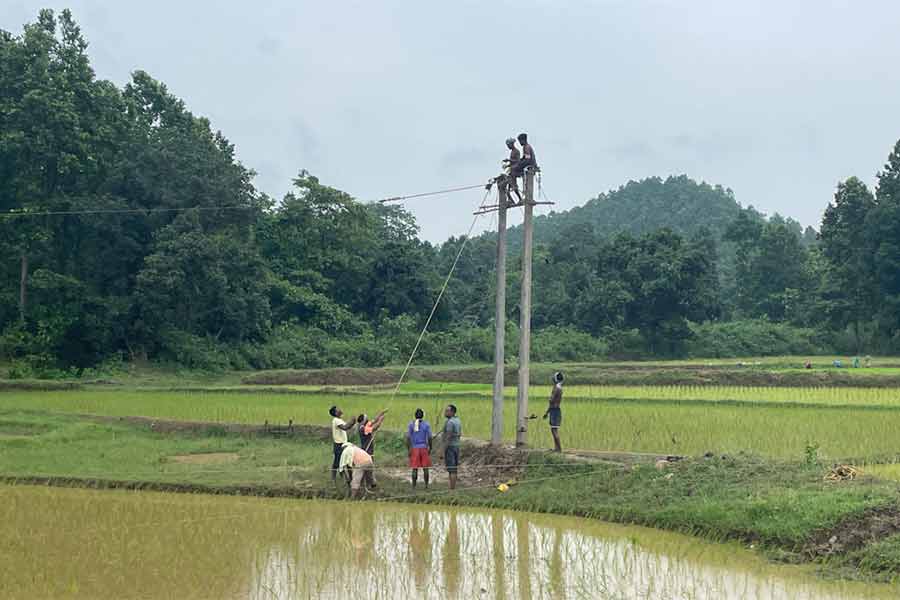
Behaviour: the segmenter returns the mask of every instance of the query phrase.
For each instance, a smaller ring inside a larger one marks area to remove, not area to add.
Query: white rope
[[[471,235],[476,223],[481,215],[476,214],[462,243],[442,286],[424,326],[395,387],[391,395],[390,400],[392,402],[399,390],[405,378],[436,311],[452,276],[464,250],[471,237]],[[479,206],[483,207],[490,191],[488,188]]]

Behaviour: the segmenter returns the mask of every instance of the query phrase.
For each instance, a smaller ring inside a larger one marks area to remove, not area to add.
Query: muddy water
[[[898,588],[817,581],[807,570],[772,566],[738,546],[704,543],[692,538],[640,528],[611,526],[587,520],[501,512],[421,508],[394,504],[313,502],[13,486],[0,486],[0,597],[157,598],[471,598],[596,598],[711,599],[734,598],[796,599],[897,598]]]

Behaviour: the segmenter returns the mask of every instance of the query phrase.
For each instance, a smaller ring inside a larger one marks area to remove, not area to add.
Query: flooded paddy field
[[[0,597],[143,598],[171,597],[186,598],[514,598],[795,599],[896,598],[900,589],[887,585],[822,581],[808,568],[777,566],[736,545],[712,543],[685,536],[636,527],[615,526],[582,519],[496,511],[429,508],[392,504],[257,499],[119,491],[96,491],[24,486],[0,486]]]

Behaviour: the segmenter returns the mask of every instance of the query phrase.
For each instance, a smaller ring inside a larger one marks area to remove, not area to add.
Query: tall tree
[[[174,330],[200,336],[208,335],[222,341],[262,340],[270,325],[270,310],[265,284],[266,280],[265,265],[253,244],[245,243],[230,230],[206,232],[197,212],[183,214],[157,234],[154,250],[145,260],[144,267],[137,276],[137,298],[139,322],[146,341],[152,343]]]
[[[764,316],[776,321],[782,321],[788,318],[792,301],[797,296],[797,291],[809,287],[806,276],[807,252],[801,241],[802,231],[796,223],[776,215],[767,221],[759,219],[750,211],[744,211],[728,228],[725,239],[736,244],[735,281],[736,304],[739,316],[752,317]]]
[[[883,169],[878,175],[876,191],[876,206],[868,213],[866,227],[867,239],[877,285],[879,298],[876,320],[880,335],[889,345],[888,350],[895,350],[900,347],[900,295],[900,140],[894,147]]]
[[[856,177],[851,177],[838,185],[833,202],[829,204],[825,211],[819,236],[822,254],[827,262],[824,287],[822,293],[832,326],[842,329],[852,324],[857,350],[861,350],[860,328],[863,322],[870,320],[875,301],[875,285],[871,251],[867,240],[866,223],[869,214],[875,207],[875,198],[864,183]]]

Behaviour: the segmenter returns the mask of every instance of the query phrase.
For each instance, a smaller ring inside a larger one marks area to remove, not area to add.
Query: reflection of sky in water
[[[626,536],[625,527],[604,538],[591,534],[594,524],[574,519],[560,519],[562,526],[552,525],[552,518],[504,513],[476,513],[379,507],[385,512],[376,513],[371,505],[331,505],[329,513],[301,530],[292,552],[280,547],[262,549],[264,567],[253,575],[252,598],[286,598],[298,596],[389,598],[500,598],[731,599],[839,600],[854,596],[846,587],[814,581],[803,581],[799,572],[762,565],[756,556],[743,557],[755,566],[747,568],[740,564],[742,551],[732,546],[718,546],[664,533],[663,550],[647,548]],[[640,528],[639,537],[659,535]]]
[[[540,598],[689,599],[782,599],[897,598],[897,587],[820,582],[797,568],[777,567],[736,546],[707,543],[693,538],[641,528],[613,526],[586,519],[472,510],[428,509],[387,503],[294,501],[126,492],[104,492],[21,486],[0,487],[0,597],[147,598],[248,598],[255,600],[318,597],[364,599],[395,598],[536,599]]]

